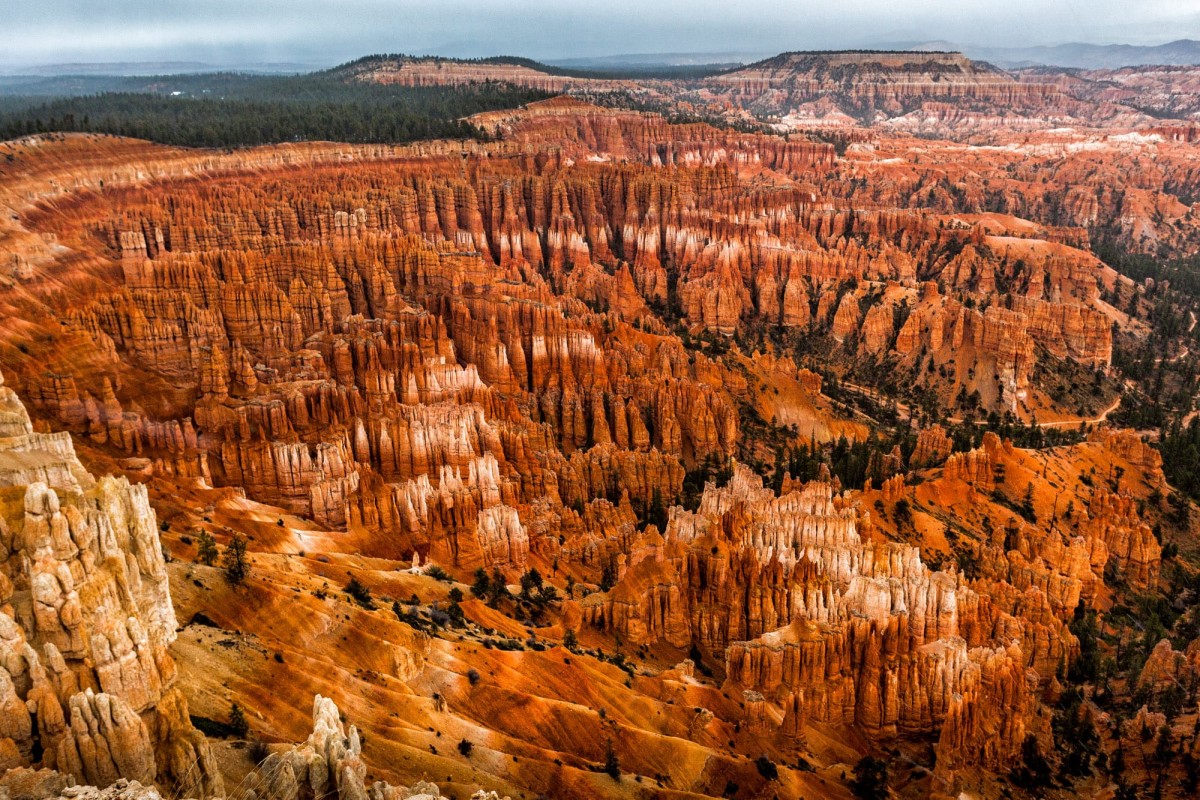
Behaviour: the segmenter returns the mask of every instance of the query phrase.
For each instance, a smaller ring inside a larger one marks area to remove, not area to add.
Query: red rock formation
[[[1131,287],[1085,250],[1089,228],[1118,222],[1176,243],[1192,236],[1172,194],[1194,183],[1185,141],[1147,143],[1049,131],[986,148],[863,133],[838,156],[829,144],[668,123],[657,117],[560,100],[476,118],[505,138],[488,144],[427,143],[403,149],[316,145],[245,151],[233,157],[79,138],[2,145],[0,200],[17,215],[0,220],[0,247],[18,256],[0,280],[0,351],[45,435],[12,402],[0,410],[0,484],[55,487],[21,492],[0,591],[9,690],[0,684],[0,763],[29,764],[37,740],[51,759],[90,777],[174,777],[201,750],[173,687],[156,543],[147,538],[138,487],[90,479],[74,459],[71,438],[141,479],[198,492],[220,485],[309,518],[363,556],[446,565],[461,579],[481,566],[511,579],[529,567],[591,587],[613,577],[549,623],[607,645],[606,633],[677,662],[685,648],[725,667],[726,697],[679,669],[653,691],[690,693],[714,708],[667,733],[725,747],[736,724],[753,744],[792,754],[815,725],[849,726],[874,744],[916,735],[937,742],[939,778],[1009,770],[1026,734],[1046,731],[1045,705],[1080,648],[1067,623],[1078,606],[1102,607],[1109,559],[1138,590],[1156,586],[1162,555],[1133,498],[1163,479],[1156,451],[1129,433],[1097,432],[1068,458],[1126,466],[1084,492],[1062,464],[1052,480],[1036,457],[988,434],[978,450],[955,454],[940,426],[919,431],[911,466],[936,468],[905,480],[900,450],[871,452],[869,474],[884,477],[879,495],[785,477],[778,497],[741,466],[725,488],[708,487],[694,513],[676,504],[700,468],[713,474],[735,453],[806,443],[800,413],[833,417],[820,375],[883,365],[924,404],[978,392],[983,409],[1028,413],[1044,370],[1107,367],[1116,312],[1098,294]],[[849,94],[894,114],[918,107],[947,119],[973,104],[1040,94],[971,65],[943,91],[961,107],[928,109],[926,73],[895,66],[914,80]],[[912,545],[892,543],[887,514],[874,524],[866,502],[910,503]],[[103,729],[119,753],[158,750],[152,760],[87,752],[73,721]],[[1020,521],[1011,498],[1033,485],[1035,513]],[[1075,492],[1071,514],[1058,505],[1057,492]],[[130,542],[105,542],[103,520]],[[598,705],[595,697],[571,696],[572,708]],[[478,702],[477,722],[502,712]],[[745,92],[777,92],[773,77]]]
[[[947,458],[943,470],[943,477],[948,480],[958,480],[969,484],[974,490],[985,494],[991,492],[994,487],[994,457],[1002,446],[995,435],[989,432],[986,436],[982,447],[963,453],[954,453]]]
[[[913,467],[921,467],[933,465],[944,461],[950,454],[952,450],[952,442],[941,425],[935,424],[926,428],[921,428],[917,435],[917,441],[910,462]]]
[[[1025,719],[1035,708],[1036,673],[1025,674],[1027,657],[1019,645],[974,648],[962,637],[985,618],[976,596],[953,575],[928,572],[912,547],[863,543],[855,530],[855,512],[824,483],[812,483],[777,498],[740,464],[726,489],[707,488],[695,515],[673,508],[665,537],[633,550],[634,563],[611,592],[585,600],[585,618],[594,625],[616,630],[629,642],[666,641],[681,647],[693,642],[725,656],[728,682],[780,707],[784,737],[793,737],[808,722],[851,725],[876,738],[937,730],[956,761],[1000,768],[1017,756],[1025,734]],[[771,728],[757,698],[748,708],[755,726]],[[970,620],[961,620],[964,602]],[[999,700],[1006,712],[994,714]]]
[[[1130,497],[1113,494],[1102,486],[1097,486],[1080,524],[1081,530],[1086,537],[1102,542],[1109,557],[1113,559],[1131,585],[1150,588],[1157,580],[1161,561],[1161,548],[1150,527],[1138,517],[1136,501]]]
[[[22,405],[0,379],[0,486],[21,490],[24,501],[9,519],[0,514],[0,605],[0,705],[6,711],[0,729],[0,751],[10,767],[32,764],[70,774],[93,785],[106,786],[121,778],[147,782],[158,778],[201,796],[222,795],[221,779],[203,736],[192,727],[184,699],[173,686],[176,665],[167,651],[176,634],[177,623],[171,602],[162,548],[145,487],[107,476],[96,481],[77,460],[69,437],[34,432]]]
[[[902,118],[906,112],[918,112],[924,118],[934,117],[944,124],[961,122],[965,109],[1001,115],[1009,128],[1017,124],[1023,115],[1033,120],[1058,113],[1072,105],[1051,83],[1016,82],[1007,74],[980,62],[972,62],[959,53],[865,52],[821,53],[788,53],[706,79],[704,87],[716,97],[761,113],[774,113],[800,122],[809,116],[837,117],[820,103],[831,102],[843,118],[869,118],[873,113]]]

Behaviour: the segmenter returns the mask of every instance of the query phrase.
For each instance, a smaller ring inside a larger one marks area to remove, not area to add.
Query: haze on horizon
[[[1200,0],[908,0],[849,0],[843,4],[818,0],[665,0],[651,4],[641,0],[386,0],[203,0],[47,0],[9,3],[0,33],[0,67],[23,67],[46,64],[118,62],[197,62],[225,65],[278,62],[331,65],[372,53],[399,52],[466,57],[509,54],[547,60],[639,53],[770,53],[788,50],[878,47],[900,42],[942,41],[1011,48],[1074,42],[1152,45],[1189,36],[1200,38]]]

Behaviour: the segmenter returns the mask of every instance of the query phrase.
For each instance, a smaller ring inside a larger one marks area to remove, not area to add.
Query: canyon
[[[1132,397],[1123,346],[1157,346],[1165,291],[1106,262],[1098,237],[1136,253],[1195,254],[1200,153],[1185,121],[1150,120],[1121,97],[1000,71],[954,54],[791,54],[705,78],[625,80],[547,75],[524,63],[368,59],[352,79],[421,87],[501,80],[564,95],[471,118],[485,139],[392,145],[294,143],[226,151],[181,149],[96,134],[42,134],[0,144],[0,761],[9,798],[367,798],[852,797],[865,757],[886,759],[898,797],[1107,796],[1132,784],[1182,797],[1199,749],[1195,700],[1168,678],[1200,674],[1188,605],[1200,542],[1188,498],[1170,486],[1151,436],[1103,420]],[[597,101],[624,91],[733,119],[782,120],[747,132]],[[1087,767],[1038,784],[1038,764],[1066,764],[1066,730],[1088,732]],[[1126,633],[1122,615],[1173,605],[1178,625]]]
[[[1038,132],[1065,126],[1105,130],[1124,130],[1152,125],[1161,118],[1194,121],[1196,106],[1195,67],[1130,67],[1118,70],[1071,70],[1042,67],[1008,72],[952,51],[851,51],[788,52],[750,64],[679,77],[635,76],[559,69],[525,59],[503,58],[464,60],[403,56],[382,56],[362,59],[343,68],[337,73],[348,81],[407,87],[460,86],[501,83],[575,97],[619,108],[639,108],[744,126],[764,125],[778,132],[815,130],[851,139],[861,127],[982,142],[1021,131]]]

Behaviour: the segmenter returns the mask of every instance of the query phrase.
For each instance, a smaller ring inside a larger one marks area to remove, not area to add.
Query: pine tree
[[[238,704],[234,703],[231,707],[227,724],[233,734],[238,738],[245,739],[249,732],[250,727],[244,713]]]
[[[532,596],[532,592],[536,589],[540,591],[544,582],[542,577],[537,569],[533,568],[522,575],[520,579],[520,596],[522,600],[530,600]]]
[[[206,531],[201,530],[197,536],[197,549],[196,562],[208,566],[212,566],[216,561],[218,557],[218,551],[214,538]]]
[[[603,771],[615,780],[619,781],[621,776],[620,763],[617,755],[613,747],[611,738],[606,743],[605,757]]]
[[[875,758],[871,756],[867,756],[858,762],[854,769],[854,777],[850,784],[851,792],[861,800],[886,800],[889,794],[888,785],[888,772],[886,762]]]
[[[494,569],[489,585],[488,600],[488,605],[495,608],[501,600],[511,597],[511,593],[508,589],[507,584],[502,574],[498,569]]]
[[[474,597],[481,599],[488,597],[491,591],[491,583],[486,572],[483,568],[477,568],[474,574],[474,581],[471,587],[471,592]]]
[[[224,551],[221,561],[227,581],[234,585],[239,585],[243,583],[248,574],[249,570],[247,559],[247,540],[241,533],[235,533]]]
[[[1036,522],[1036,513],[1033,502],[1033,486],[1031,481],[1027,486],[1022,502],[1021,509],[1021,515],[1031,522]]]

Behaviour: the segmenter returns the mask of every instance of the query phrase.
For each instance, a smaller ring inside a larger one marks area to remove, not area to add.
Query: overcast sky
[[[319,0],[0,0],[0,65],[158,60],[239,63],[288,61],[332,64],[375,52],[433,53],[458,56],[510,54],[549,59],[635,53],[723,53],[866,47],[883,43],[936,40],[1002,46],[1072,42],[1154,44],[1180,38],[1200,38],[1200,0],[775,0]]]

